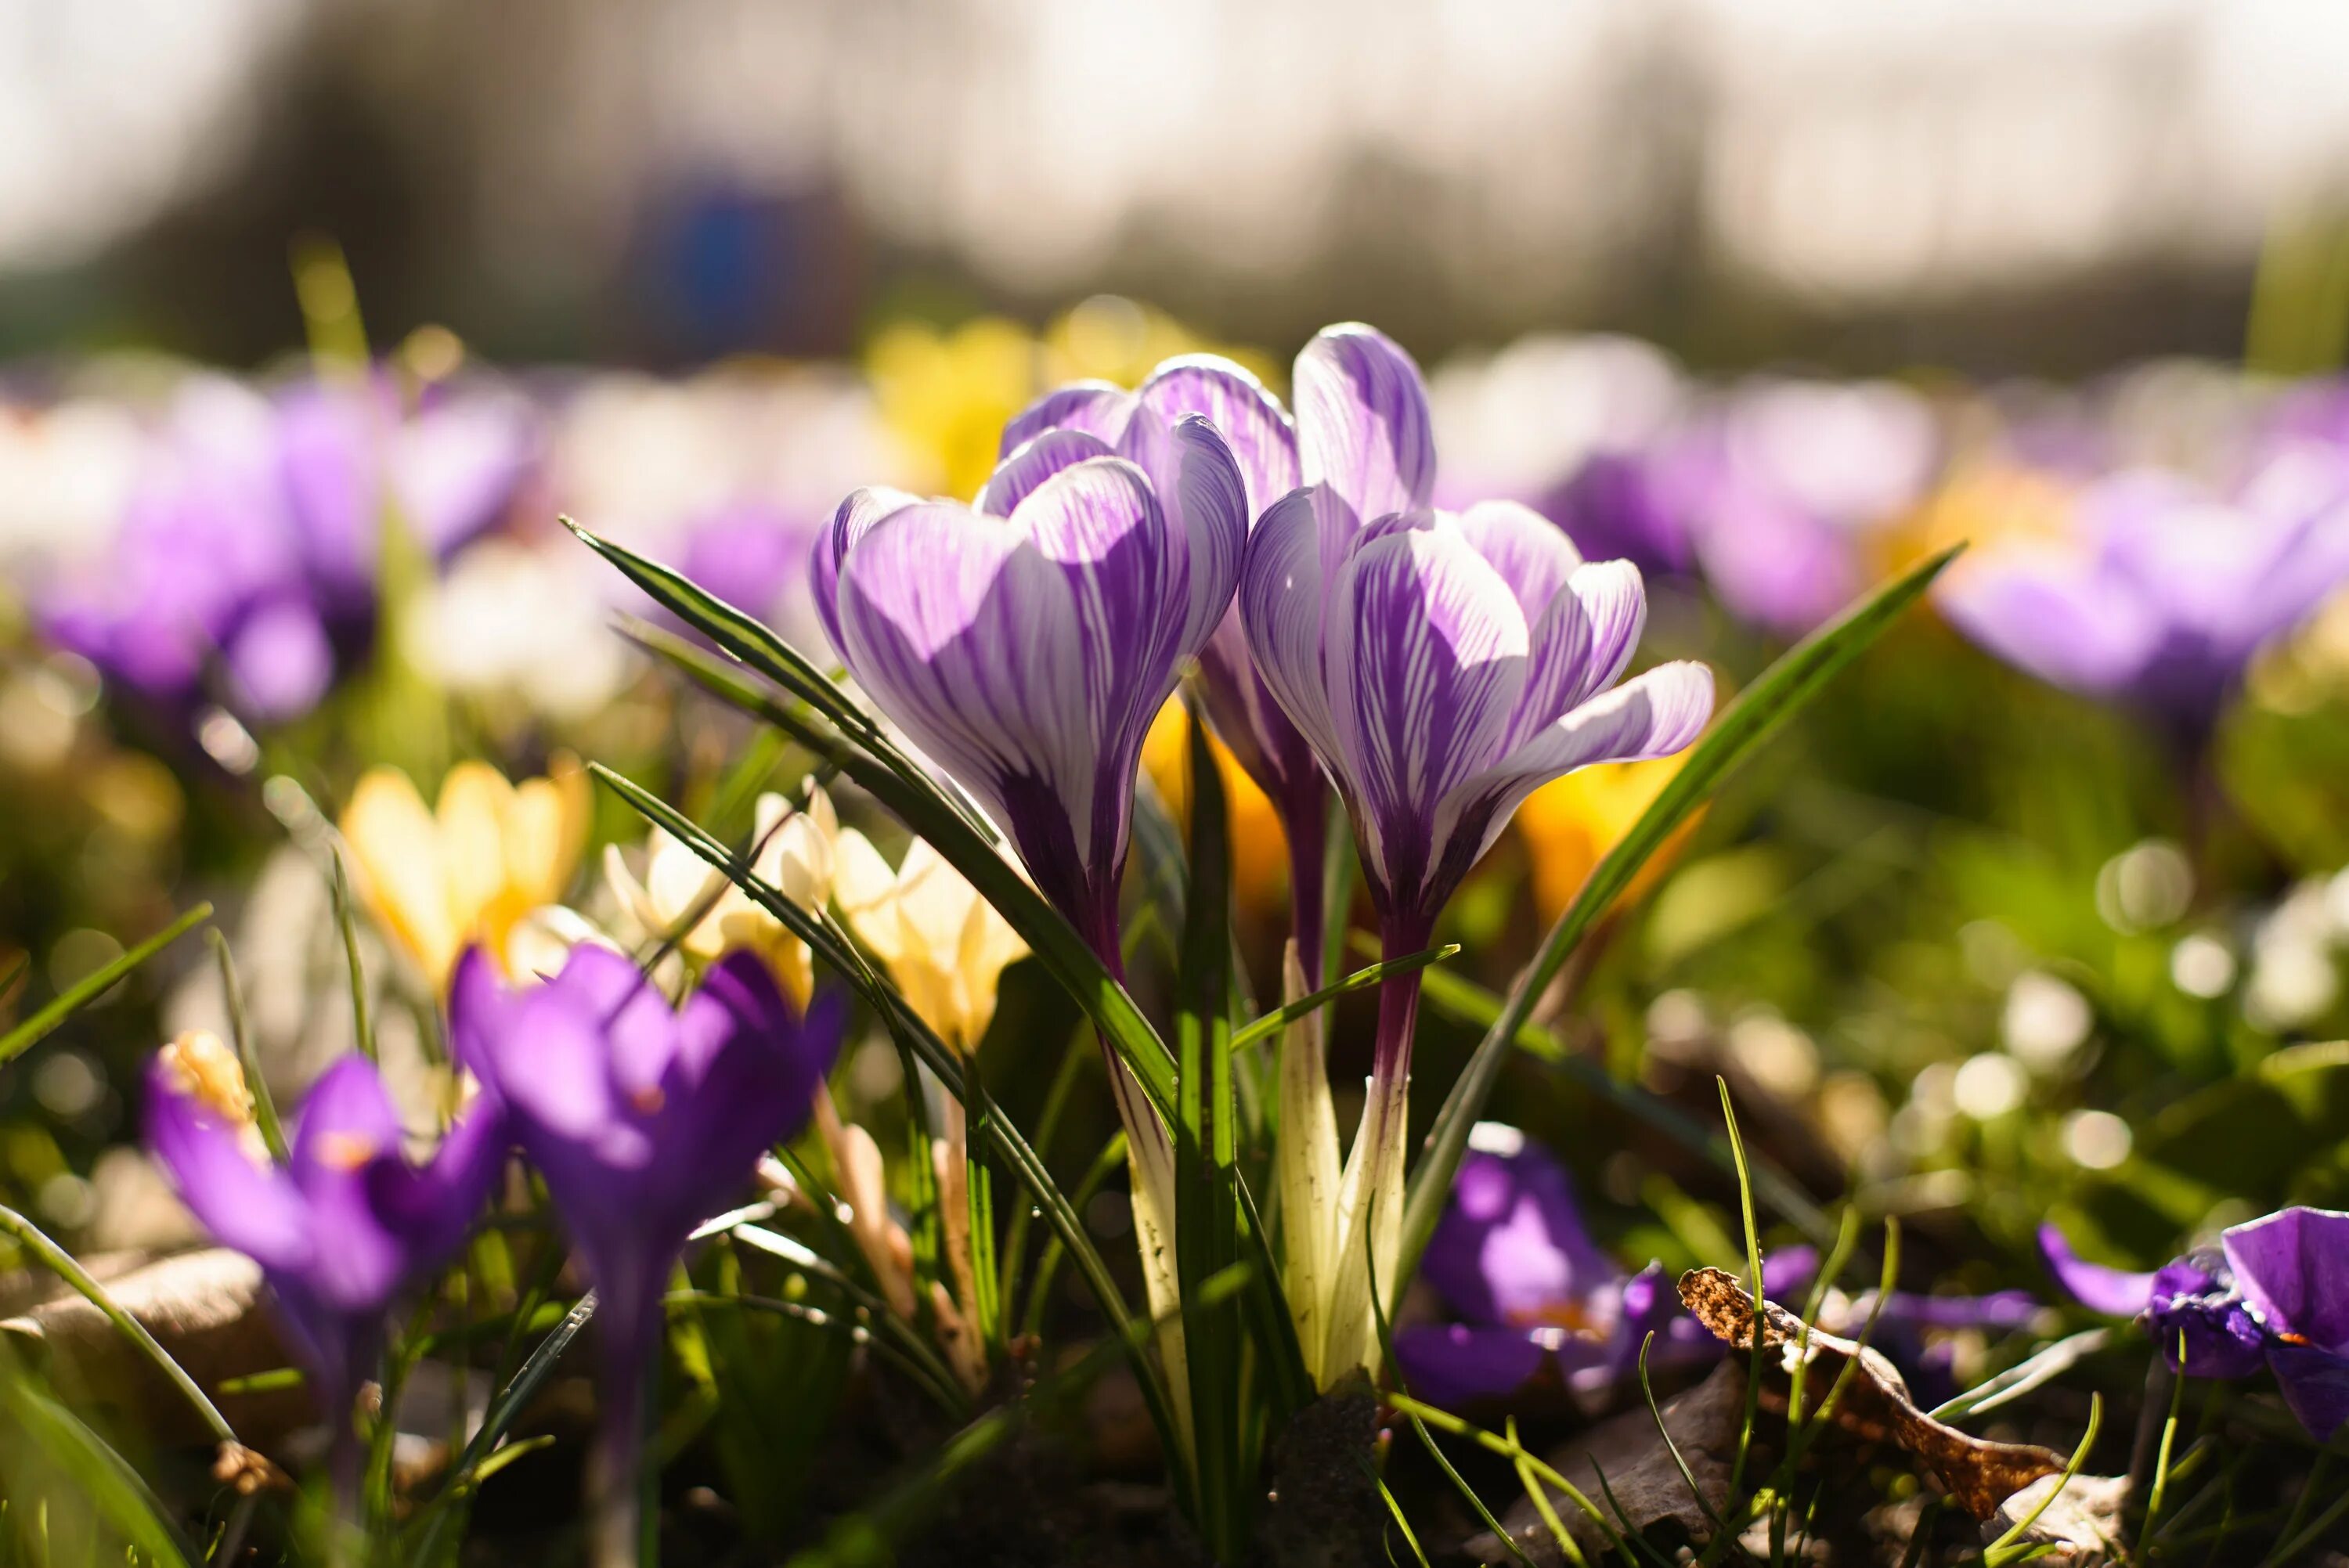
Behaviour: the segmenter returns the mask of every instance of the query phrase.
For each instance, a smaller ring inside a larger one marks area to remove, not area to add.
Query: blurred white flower
[[[471,696],[518,699],[533,712],[557,720],[581,719],[606,705],[627,679],[635,663],[627,644],[613,631],[605,606],[610,569],[567,541],[543,549],[490,540],[464,552],[438,583],[419,597],[403,629],[403,645],[409,659],[449,689]]]

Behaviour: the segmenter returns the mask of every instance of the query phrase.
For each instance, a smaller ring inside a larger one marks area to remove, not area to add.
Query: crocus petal
[[[1547,1151],[1528,1143],[1512,1156],[1473,1150],[1461,1164],[1451,1200],[1423,1255],[1423,1274],[1457,1314],[1475,1322],[1514,1326],[1588,1326],[1588,1302],[1594,1294],[1620,1283],[1621,1272],[1592,1243],[1582,1222],[1568,1174]]]
[[[2065,1290],[2091,1310],[2119,1317],[2135,1317],[2145,1311],[2149,1302],[2156,1276],[2152,1272],[2134,1273],[2087,1262],[2077,1255],[2056,1226],[2044,1223],[2037,1233],[2041,1253],[2050,1270]]]
[[[1365,519],[1423,508],[1430,500],[1436,469],[1431,419],[1420,368],[1400,346],[1373,328],[1357,323],[1327,327],[1306,346],[1296,361],[1294,382],[1301,478],[1306,485],[1327,482]]]
[[[1463,876],[1500,832],[1519,803],[1544,782],[1597,762],[1641,760],[1677,753],[1694,740],[1711,717],[1713,689],[1710,669],[1692,661],[1664,664],[1582,705],[1535,734],[1495,765],[1458,784],[1444,798],[1433,817],[1442,876]]]
[[[1507,584],[1456,532],[1436,526],[1392,531],[1360,546],[1340,571],[1330,599],[1330,705],[1372,869],[1393,897],[1416,901],[1428,888],[1429,822],[1445,794],[1492,760],[1504,737],[1525,680],[1529,632]]]
[[[145,1140],[160,1162],[170,1171],[183,1201],[217,1240],[271,1269],[297,1269],[310,1259],[314,1243],[306,1209],[296,1188],[282,1171],[261,1163],[246,1145],[243,1130],[215,1119],[174,1083],[160,1065],[149,1074],[145,1115]]]
[[[1138,390],[1138,402],[1171,425],[1185,414],[1204,416],[1227,442],[1246,483],[1248,518],[1252,521],[1299,483],[1298,441],[1287,412],[1251,373],[1226,358],[1197,354],[1164,361]]]
[[[453,1122],[430,1160],[419,1167],[395,1156],[375,1161],[367,1171],[367,1198],[385,1229],[406,1238],[415,1264],[427,1266],[448,1255],[462,1239],[489,1194],[502,1166],[509,1141],[502,1104],[492,1095],[483,1094]]]
[[[1045,431],[1060,428],[1079,430],[1112,445],[1121,438],[1135,405],[1134,395],[1106,381],[1090,380],[1067,384],[1045,395],[1005,424],[998,454],[1005,458]]]
[[[222,659],[241,702],[264,723],[282,722],[305,713],[324,696],[335,675],[335,652],[316,612],[309,604],[288,599],[251,612],[222,648]]]
[[[1447,1408],[1480,1400],[1501,1398],[1521,1387],[1538,1373],[1548,1352],[1526,1330],[1455,1324],[1444,1326],[1417,1325],[1405,1327],[1394,1334],[1394,1350],[1402,1377],[1415,1397]]]
[[[1036,488],[1062,469],[1088,459],[1117,455],[1113,445],[1089,432],[1073,428],[1057,428],[1043,431],[1009,454],[991,474],[974,504],[977,511],[990,515],[1008,518]]]
[[[308,1190],[320,1172],[347,1172],[379,1156],[399,1154],[402,1131],[398,1118],[372,1064],[363,1057],[350,1055],[336,1061],[316,1081],[303,1105],[287,1166],[297,1183]]]
[[[1336,542],[1350,536],[1360,526],[1355,512],[1326,486],[1312,486],[1291,492],[1267,511],[1248,541],[1238,596],[1240,615],[1255,668],[1279,706],[1318,754],[1326,759],[1340,756],[1336,720],[1332,713],[1323,645],[1326,583],[1336,561]]]
[[[462,937],[451,916],[440,841],[435,820],[412,781],[395,768],[370,769],[357,784],[341,820],[341,831],[378,915],[434,979],[454,958]]]
[[[2070,562],[2017,554],[2006,560],[1987,560],[1961,573],[1937,595],[1943,613],[1961,632],[1995,655],[2055,686],[2092,695],[2118,691],[2144,672],[2158,650],[2162,634],[2158,619],[2127,586]]]
[[[1647,608],[1643,580],[1638,568],[1627,560],[1587,563],[1575,571],[1568,584],[1592,630],[1583,680],[1568,696],[1566,706],[1572,708],[1617,683],[1627,667],[1644,630]]]
[[[2271,1342],[2265,1356],[2285,1402],[2310,1434],[2320,1441],[2329,1441],[2349,1420],[2349,1356],[2318,1346]]]
[[[837,606],[840,569],[851,549],[883,519],[920,504],[918,498],[887,487],[869,487],[852,493],[838,507],[830,524],[818,538],[811,561],[812,591],[817,612],[834,650],[846,657]]]
[[[2276,1334],[2296,1336],[2326,1349],[2349,1352],[2349,1213],[2294,1206],[2225,1231],[2220,1241],[2239,1289],[2268,1329]]]
[[[1144,433],[1133,458],[1150,478],[1164,516],[1170,546],[1170,589],[1178,586],[1185,614],[1172,628],[1171,658],[1179,663],[1195,656],[1225,618],[1235,590],[1248,535],[1250,514],[1245,482],[1230,449],[1212,425],[1197,415],[1184,415],[1170,428],[1163,427],[1154,411],[1140,410],[1130,430]]]
[[[1528,624],[1537,621],[1584,561],[1578,549],[1558,526],[1524,504],[1509,500],[1485,500],[1475,504],[1457,513],[1457,524],[1464,536],[1509,585]]]
[[[2196,1377],[2228,1379],[2248,1377],[2259,1368],[2271,1336],[2247,1307],[2222,1254],[2204,1251],[2173,1261],[2156,1273],[2145,1316],[2147,1332],[2171,1368]]]

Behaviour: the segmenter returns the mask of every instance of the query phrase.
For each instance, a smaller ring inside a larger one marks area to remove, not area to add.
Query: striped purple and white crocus
[[[1187,416],[1205,417],[1224,438],[1239,469],[1250,524],[1300,482],[1299,443],[1291,416],[1251,372],[1230,360],[1206,354],[1164,360],[1134,392],[1098,380],[1071,384],[1044,396],[1006,427],[1000,446],[1004,459],[1050,430],[1080,430],[1143,462],[1171,425]],[[1279,814],[1289,853],[1292,928],[1308,988],[1321,985],[1326,930],[1323,877],[1330,790],[1311,749],[1257,674],[1237,610],[1227,612],[1197,655],[1208,721]]]
[[[875,705],[1001,824],[1040,891],[1069,919],[1111,973],[1123,975],[1118,892],[1128,848],[1136,766],[1146,728],[1227,614],[1250,520],[1246,480],[1217,427],[1194,414],[1164,418],[1154,409],[1131,414],[1113,445],[1095,430],[1045,422],[1009,453],[971,506],[865,489],[844,500],[814,554],[816,607],[844,665]],[[1103,1042],[1133,1169],[1137,1233],[1177,1419],[1187,1429],[1186,1377],[1176,1304],[1171,1140],[1140,1083]]]
[[[1586,562],[1561,530],[1518,502],[1486,501],[1453,513],[1429,506],[1436,470],[1425,392],[1417,365],[1374,328],[1352,324],[1326,328],[1300,353],[1294,376],[1301,486],[1269,507],[1248,539],[1238,605],[1257,672],[1335,781],[1351,821],[1389,958],[1424,949],[1444,904],[1525,798],[1542,784],[1588,764],[1669,756],[1692,742],[1712,714],[1713,678],[1700,664],[1669,663],[1623,681],[1644,624],[1646,601],[1640,572],[1628,562]],[[1414,972],[1383,984],[1371,1097],[1340,1188],[1326,1343],[1317,1370],[1325,1383],[1376,1360],[1361,1222],[1374,1221],[1371,1250],[1383,1276],[1399,1247],[1410,1057],[1420,984]]]

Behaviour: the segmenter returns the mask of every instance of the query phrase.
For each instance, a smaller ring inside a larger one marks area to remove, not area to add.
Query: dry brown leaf
[[[1976,1520],[1991,1520],[2006,1499],[2037,1479],[2064,1470],[2065,1458],[2037,1445],[1999,1443],[1973,1437],[1924,1415],[1910,1400],[1900,1373],[1880,1353],[1812,1326],[1778,1305],[1764,1300],[1761,1331],[1764,1349],[1785,1349],[1789,1361],[1806,1345],[1807,1398],[1816,1404],[1855,1357],[1857,1364],[1832,1413],[1836,1427],[1867,1441],[1896,1443],[1915,1457]],[[1755,1320],[1752,1299],[1734,1276],[1717,1268],[1702,1268],[1682,1275],[1678,1287],[1683,1305],[1717,1337],[1741,1351],[1754,1348]]]
[[[1709,1537],[1713,1528],[1707,1504],[1715,1513],[1726,1506],[1739,1432],[1744,1422],[1746,1372],[1738,1363],[1724,1360],[1702,1383],[1661,1404],[1659,1413],[1642,1406],[1603,1422],[1547,1459],[1554,1469],[1581,1490],[1618,1532],[1636,1533],[1667,1519],[1676,1521],[1697,1541]],[[1503,1515],[1503,1525],[1522,1550],[1543,1568],[1552,1568],[1565,1560],[1554,1536],[1528,1497]],[[1588,1558],[1606,1549],[1606,1532],[1566,1494],[1553,1490],[1548,1494],[1556,1512]],[[1466,1542],[1464,1550],[1490,1563],[1515,1560],[1506,1544],[1488,1531]],[[1658,1413],[1699,1490],[1693,1493],[1658,1429]]]
[[[2126,1553],[2123,1511],[2128,1489],[2128,1477],[2074,1475],[2067,1483],[2060,1474],[2035,1480],[2005,1501],[1997,1518],[1983,1525],[1984,1540],[1993,1540],[2027,1517],[2053,1492],[2054,1498],[2017,1541],[2023,1545],[2047,1545],[2051,1550],[2032,1561],[2056,1568],[2102,1568],[2123,1561]]]

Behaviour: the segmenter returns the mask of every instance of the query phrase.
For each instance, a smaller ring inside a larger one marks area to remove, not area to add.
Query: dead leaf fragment
[[[1725,1360],[1701,1384],[1663,1403],[1656,1412],[1643,1406],[1611,1418],[1548,1457],[1548,1463],[1609,1515],[1607,1522],[1620,1533],[1635,1535],[1668,1519],[1676,1522],[1696,1541],[1713,1533],[1713,1515],[1726,1507],[1739,1431],[1744,1424],[1746,1373],[1743,1365]],[[1537,1565],[1552,1568],[1565,1560],[1555,1537],[1528,1497],[1502,1516],[1507,1533]],[[1550,1490],[1552,1507],[1588,1558],[1606,1549],[1606,1532],[1565,1493]],[[1467,1541],[1464,1550],[1487,1563],[1515,1561],[1506,1544],[1489,1532]],[[1658,1413],[1699,1490],[1692,1493],[1658,1429]]]
[[[1982,1525],[1985,1542],[1992,1541],[2030,1515],[2052,1491],[2055,1494],[2017,1542],[2025,1545],[2044,1545],[2050,1549],[2033,1561],[2057,1568],[2103,1568],[2124,1560],[2126,1549],[2123,1511],[2128,1490],[2128,1477],[2074,1475],[2067,1483],[2060,1474],[2036,1480],[2006,1500],[1995,1519]]]
[[[1797,1357],[1816,1371],[1806,1372],[1806,1399],[1816,1405],[1855,1358],[1857,1364],[1832,1415],[1837,1428],[1866,1441],[1894,1443],[1909,1452],[1977,1521],[1993,1518],[2005,1500],[2039,1478],[2062,1472],[2065,1458],[2037,1445],[1999,1443],[1973,1437],[1924,1415],[1910,1400],[1901,1375],[1882,1354],[1806,1324],[1798,1316],[1765,1298],[1760,1326],[1763,1347],[1784,1350],[1785,1369],[1791,1372]],[[1683,1305],[1716,1336],[1738,1350],[1753,1350],[1756,1323],[1752,1299],[1734,1276],[1718,1268],[1702,1268],[1682,1275],[1678,1287]]]

